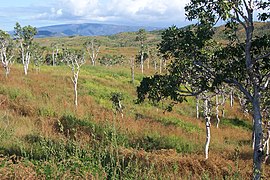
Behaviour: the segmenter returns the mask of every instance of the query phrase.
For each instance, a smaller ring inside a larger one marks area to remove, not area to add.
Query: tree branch
[[[266,58],[270,56],[270,52],[266,54],[258,57],[253,60],[255,62],[261,59]]]
[[[227,83],[231,84],[235,84],[240,90],[240,91],[244,93],[247,98],[252,102],[253,98],[251,94],[249,93],[247,89],[244,89],[246,88],[235,79],[230,80],[228,79],[223,80]]]

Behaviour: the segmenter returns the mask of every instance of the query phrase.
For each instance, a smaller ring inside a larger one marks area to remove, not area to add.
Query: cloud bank
[[[44,20],[48,19],[58,21],[65,21],[88,22],[103,22],[123,24],[145,25],[166,26],[183,22],[185,21],[184,10],[184,6],[190,1],[188,0],[122,0],[56,0],[47,12],[43,12],[34,17],[40,20]]]
[[[32,0],[30,5],[30,1],[26,0],[18,4],[11,3],[6,3],[5,7],[0,2],[1,13],[0,11],[0,16],[2,20],[0,23],[0,29],[12,30],[16,22],[20,22],[23,25],[30,25],[38,27],[42,26],[59,24],[74,23],[104,23],[111,24],[134,25],[165,27],[173,25],[187,25],[189,22],[185,20],[184,7],[190,0],[54,0],[38,1]]]

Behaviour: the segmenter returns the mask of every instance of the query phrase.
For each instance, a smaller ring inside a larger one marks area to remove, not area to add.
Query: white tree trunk
[[[9,60],[6,53],[6,47],[5,49],[4,44],[0,52],[1,62],[2,60],[2,65],[5,70],[5,77],[7,78],[10,72],[10,67],[12,66],[13,62],[12,60],[13,56],[9,57]]]
[[[206,136],[205,151],[205,159],[208,159],[209,149],[211,135],[210,130],[211,123],[210,122],[210,118],[209,116],[205,118],[206,132]]]
[[[266,144],[266,155],[264,161],[264,163],[266,163],[269,157],[269,137]]]
[[[216,116],[217,122],[216,127],[219,128],[220,119],[219,116],[219,102],[218,95],[216,95]]]
[[[205,118],[206,132],[206,136],[205,151],[205,159],[208,159],[209,151],[210,140],[211,136],[210,129],[211,124],[210,120],[209,111],[210,113],[209,108],[208,100],[206,97],[204,104],[204,114]]]
[[[22,41],[21,43],[21,51],[22,61],[24,69],[24,74],[27,75],[28,73],[28,69],[30,61],[31,55],[29,51],[29,47],[30,49],[29,45],[25,50],[22,44]],[[25,51],[26,49],[26,53]]]
[[[199,119],[199,99],[197,95],[196,98],[196,118]]]
[[[143,75],[144,72],[144,58],[143,51],[141,51],[141,58],[140,56],[141,60],[141,71]]]
[[[52,61],[53,64],[51,65],[55,66],[55,54],[54,49],[52,53],[52,57],[53,63]]]
[[[226,102],[224,92],[222,92],[222,116],[224,119],[225,115],[225,100]]]
[[[231,90],[230,95],[230,107],[233,107],[233,99],[234,101],[233,96],[233,90]]]
[[[27,64],[22,65],[24,66],[24,74],[27,75],[28,73],[28,68]]]
[[[157,62],[155,58],[154,63],[154,69],[156,72],[157,68]]]
[[[124,118],[123,109],[120,99],[118,103],[120,114],[121,112],[121,116],[123,119],[123,116]]]
[[[78,105],[78,94],[77,90],[78,78],[78,71],[74,76],[73,81],[72,79],[74,86],[74,102],[76,109]]]

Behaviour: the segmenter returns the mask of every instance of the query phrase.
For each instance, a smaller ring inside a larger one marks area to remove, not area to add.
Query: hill
[[[80,36],[41,38],[35,40],[48,48],[52,41],[74,48],[82,48],[83,42],[90,38],[96,38],[102,42],[101,55],[108,54],[125,55],[126,66],[91,66],[88,58],[86,64],[82,66],[79,77],[78,92],[79,107],[75,109],[73,103],[73,85],[71,81],[71,69],[65,65],[51,66],[43,65],[40,72],[36,72],[32,63],[27,77],[23,75],[23,67],[19,64],[13,64],[9,78],[0,75],[0,179],[120,179],[250,179],[252,172],[252,144],[251,140],[252,128],[252,119],[242,113],[241,109],[236,103],[232,108],[227,101],[225,107],[225,117],[221,119],[219,129],[215,127],[215,117],[212,118],[210,151],[208,161],[204,160],[205,124],[203,118],[196,119],[196,101],[193,97],[181,104],[175,105],[174,111],[164,113],[162,108],[164,104],[156,107],[149,103],[136,104],[136,87],[143,77],[137,66],[135,70],[135,84],[130,83],[131,75],[129,64],[129,58],[138,52],[139,42],[135,42],[136,32],[126,32],[110,36],[84,37]],[[112,93],[121,93],[123,97],[124,117],[122,118],[112,105],[111,99]],[[159,42],[161,35],[161,30],[147,33],[148,38],[147,42],[153,46]],[[255,25],[260,27],[256,33],[269,33],[268,23]],[[145,75],[158,74],[151,63],[149,68],[145,68]],[[264,165],[264,177],[270,179],[269,160]],[[217,39],[226,40],[221,34],[224,27],[217,27],[218,34]],[[0,73],[4,74],[2,67]]]
[[[62,66],[53,67],[43,66],[40,73],[36,73],[34,69],[26,76],[22,76],[22,66],[14,65],[9,79],[0,76],[0,121],[1,136],[0,141],[0,179],[22,178],[39,179],[116,179],[120,178],[127,179],[145,179],[149,178],[158,179],[198,178],[213,179],[240,177],[238,179],[248,179],[252,172],[252,151],[250,138],[252,130],[252,120],[241,113],[238,106],[231,108],[226,104],[226,117],[221,120],[220,129],[211,126],[212,136],[210,148],[210,156],[208,160],[204,160],[205,127],[203,119],[195,119],[195,100],[191,97],[188,102],[176,106],[175,111],[164,114],[160,107],[154,107],[147,103],[138,105],[133,103],[136,98],[135,88],[143,76],[136,70],[135,86],[130,83],[130,69],[121,67],[83,66],[80,73],[79,84],[79,103],[78,110],[74,109],[72,84],[70,79],[71,71],[68,67]],[[124,118],[114,110],[110,99],[113,92],[123,93]],[[265,175],[269,178],[270,173],[269,165],[265,165]],[[212,124],[215,124],[214,117]]]
[[[153,27],[133,26],[116,25],[108,24],[87,23],[83,24],[67,24],[50,26],[42,27],[38,28],[38,33],[37,37],[53,37],[74,36],[98,36],[111,35],[123,32],[132,32],[137,31],[141,28],[143,28],[149,31],[161,29],[162,28]]]

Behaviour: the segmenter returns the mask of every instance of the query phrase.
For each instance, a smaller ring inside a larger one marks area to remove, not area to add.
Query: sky
[[[30,25],[35,27],[39,27],[51,25],[64,24],[93,23],[116,24],[122,25],[164,27],[168,27],[172,25],[183,26],[190,23],[185,18],[184,7],[190,0],[0,0],[0,29],[5,30],[13,30],[16,22],[18,22],[23,26]]]

